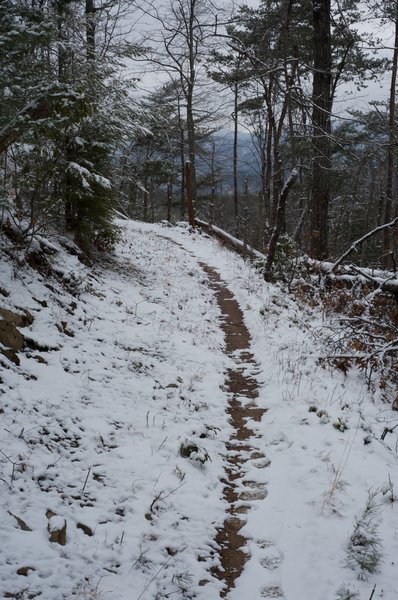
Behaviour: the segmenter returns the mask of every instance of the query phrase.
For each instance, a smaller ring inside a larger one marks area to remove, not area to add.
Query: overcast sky
[[[365,88],[358,91],[354,85],[347,84],[340,88],[338,96],[335,103],[334,110],[336,114],[346,114],[347,110],[353,109],[358,110],[365,110],[369,108],[369,102],[378,101],[387,101],[389,94],[389,72],[378,81],[368,82]],[[143,64],[139,64],[129,63],[129,70],[132,74],[141,78],[137,84],[138,90],[143,92],[152,90],[163,82],[167,80],[166,76],[154,73],[148,66],[146,75],[142,75]],[[361,26],[360,30],[365,32],[371,29],[375,34],[383,39],[383,44],[387,48],[380,51],[383,56],[392,57],[393,47],[392,49],[393,37],[392,27],[380,26],[380,24],[374,21],[368,21]],[[134,27],[135,31],[140,33],[149,28],[147,17],[141,17]],[[246,0],[245,4],[254,8],[259,6],[259,0]],[[160,2],[160,6],[164,6],[164,2]]]

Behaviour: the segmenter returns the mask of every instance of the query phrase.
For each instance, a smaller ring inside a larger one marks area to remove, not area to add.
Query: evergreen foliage
[[[378,573],[382,559],[382,546],[376,521],[378,507],[375,500],[376,496],[376,492],[369,492],[367,501],[363,510],[355,519],[353,532],[349,539],[346,550],[346,556],[347,566],[355,570],[359,568],[359,578],[366,580],[369,574]]]
[[[4,139],[3,187],[1,196],[3,207],[10,206],[10,195],[15,198],[16,218],[22,233],[45,228],[50,225],[68,229],[74,233],[77,241],[88,249],[91,244],[99,242],[101,247],[112,241],[116,232],[112,220],[116,158],[117,150],[135,133],[135,117],[128,86],[118,75],[122,59],[137,52],[130,43],[113,43],[106,32],[110,28],[109,15],[103,17],[100,8],[96,16],[94,28],[89,30],[89,18],[80,2],[46,2],[31,5],[21,0],[3,0],[0,6],[0,47],[6,59],[0,68],[0,95],[4,101],[0,121],[0,142]]]
[[[336,596],[336,600],[359,600],[359,593],[356,591],[351,590],[348,586],[347,586],[343,584],[337,589]]]

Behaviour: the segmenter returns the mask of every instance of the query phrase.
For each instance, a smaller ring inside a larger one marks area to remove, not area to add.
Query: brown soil
[[[263,486],[252,481],[244,480],[244,464],[249,460],[265,459],[264,455],[256,450],[249,442],[255,435],[247,424],[248,420],[260,421],[266,410],[257,407],[255,401],[258,396],[258,382],[249,372],[256,369],[256,364],[250,351],[251,339],[243,319],[243,314],[236,300],[216,271],[205,264],[200,263],[210,280],[210,286],[214,291],[223,316],[222,326],[225,336],[226,352],[236,362],[236,367],[228,371],[225,386],[230,395],[228,411],[235,432],[226,445],[227,455],[227,464],[225,471],[223,495],[229,506],[227,516],[222,527],[218,531],[215,541],[220,547],[221,568],[214,568],[212,573],[226,584],[220,595],[224,599],[241,574],[249,557],[246,548],[246,539],[240,532],[245,523],[245,515],[250,509],[250,501],[265,499],[267,493]],[[242,492],[238,492],[237,486],[247,488]]]

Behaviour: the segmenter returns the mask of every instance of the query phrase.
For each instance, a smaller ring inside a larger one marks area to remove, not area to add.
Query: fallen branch
[[[210,224],[200,219],[196,218],[195,221],[196,225],[201,228],[209,234],[217,238],[224,243],[243,256],[247,256],[253,260],[266,260],[266,256],[245,243],[216,226]]]
[[[398,221],[398,217],[397,217],[391,221],[376,228],[366,234],[354,242],[353,243],[348,250],[335,261],[330,270],[331,273],[351,254],[359,248],[366,240],[384,230],[392,227],[396,225]]]

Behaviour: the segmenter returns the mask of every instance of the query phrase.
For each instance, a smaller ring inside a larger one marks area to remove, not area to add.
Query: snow
[[[219,564],[215,534],[225,517],[227,506],[222,494],[227,441],[233,433],[226,414],[228,395],[223,386],[230,359],[225,355],[219,308],[198,260],[217,269],[241,305],[252,340],[252,351],[258,367],[259,406],[268,409],[260,422],[249,423],[257,436],[254,441],[267,459],[247,462],[245,479],[266,484],[267,498],[253,501],[243,530],[250,558],[228,599],[279,597],[289,600],[334,599],[341,584],[359,591],[361,600],[367,600],[376,583],[374,599],[396,600],[398,593],[395,562],[398,551],[397,502],[392,502],[389,489],[398,490],[396,432],[381,440],[383,430],[398,420],[387,404],[366,388],[363,374],[354,369],[345,374],[322,366],[325,318],[321,310],[302,305],[282,289],[264,282],[253,266],[206,236],[186,228],[122,221],[123,236],[113,259],[89,269],[63,250],[55,238],[51,243],[51,265],[73,283],[78,295],[68,293],[58,280],[44,278],[26,266],[17,271],[5,254],[0,267],[0,287],[11,293],[0,302],[5,308],[31,311],[35,322],[20,332],[50,350],[30,349],[20,355],[20,367],[1,359],[0,432],[0,483],[2,506],[0,561],[0,592],[22,598],[37,595],[42,600],[101,598],[116,600],[152,600],[169,597],[208,600],[219,598],[223,584],[211,575],[210,568]],[[375,492],[378,507],[374,517],[383,546],[383,560],[379,571],[360,581],[360,573],[347,567],[346,546],[367,501],[369,489]],[[61,529],[66,521],[66,545],[50,542],[49,531]],[[188,459],[179,452],[183,443],[198,446]],[[15,516],[19,517],[32,531],[22,529]],[[16,574],[21,567],[30,567],[26,575]]]

